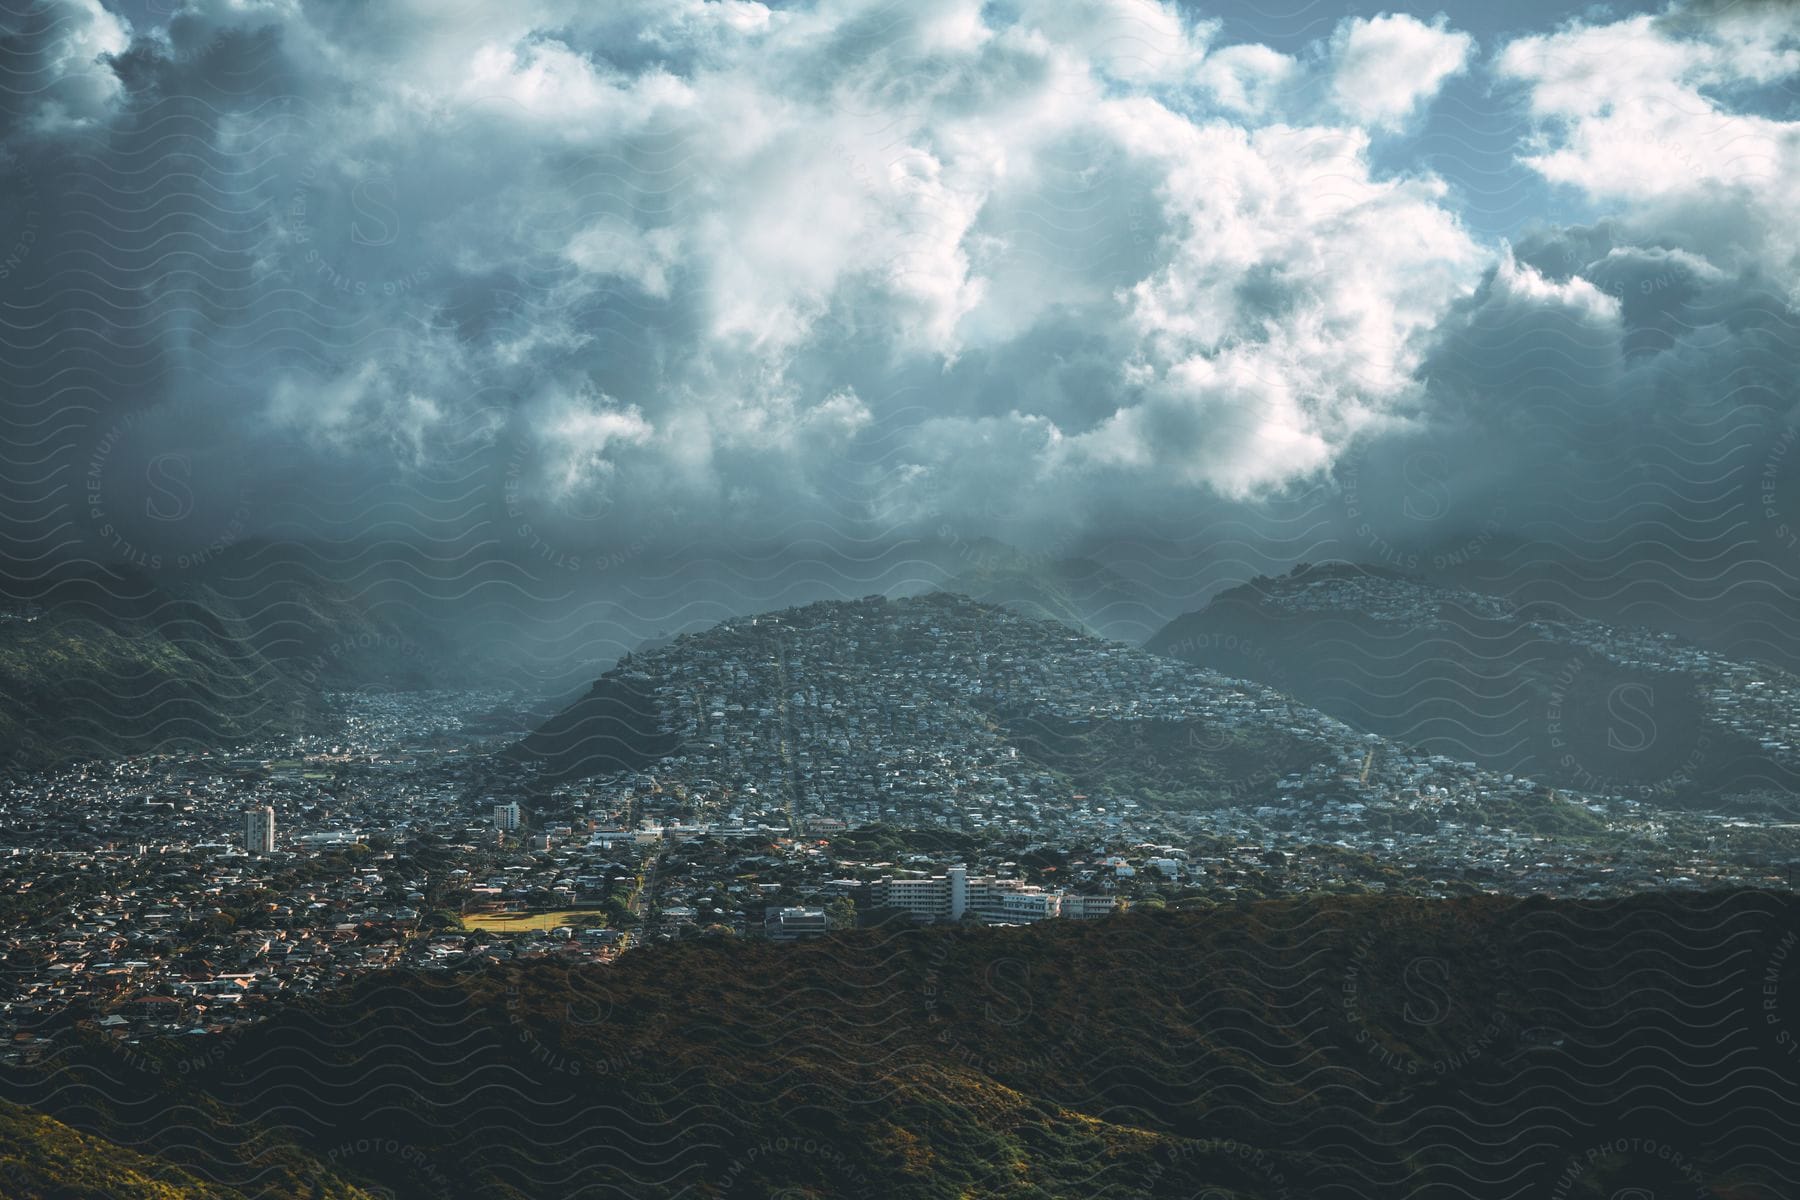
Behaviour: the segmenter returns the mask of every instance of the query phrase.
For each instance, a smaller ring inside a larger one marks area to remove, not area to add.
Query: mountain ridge
[[[575,704],[506,752],[501,762],[530,765],[540,787],[587,778],[629,785],[633,772],[697,797],[710,812],[748,817],[770,805],[784,808],[793,828],[811,818],[962,829],[1005,828],[1023,813],[1052,820],[1115,804],[1176,813],[1237,812],[1242,824],[1267,818],[1318,834],[1364,817],[1391,829],[1447,838],[1464,823],[1550,833],[1599,833],[1603,823],[1587,809],[1524,777],[1503,780],[1472,765],[1434,759],[1351,726],[1262,683],[1187,664],[940,591],[897,600],[832,601],[729,621],[621,663]]]
[[[1496,771],[1520,774],[1581,791],[1642,796],[1685,805],[1709,804],[1729,795],[1752,805],[1776,805],[1800,783],[1800,728],[1789,715],[1800,703],[1800,678],[1778,667],[1732,660],[1668,633],[1605,624],[1542,602],[1518,604],[1503,596],[1440,585],[1406,572],[1346,564],[1302,565],[1283,577],[1264,577],[1215,596],[1206,607],[1178,618],[1146,643],[1146,650],[1267,682],[1362,728]]]

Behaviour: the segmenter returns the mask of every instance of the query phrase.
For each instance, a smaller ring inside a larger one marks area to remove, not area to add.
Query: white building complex
[[[1091,919],[1108,915],[1120,907],[1117,898],[1048,891],[1020,880],[991,877],[970,877],[965,866],[951,866],[944,876],[914,879],[886,878],[873,883],[870,896],[875,906],[903,909],[918,921],[958,921],[971,914],[988,923],[1020,924],[1056,917]]]
[[[522,815],[520,807],[515,801],[502,805],[496,805],[493,810],[493,821],[496,828],[504,833],[518,830],[522,823]]]
[[[822,936],[829,931],[829,919],[824,909],[804,907],[783,907],[770,910],[765,917],[765,932],[774,940],[797,940],[801,938]]]
[[[275,847],[275,814],[272,807],[265,805],[246,809],[244,813],[245,823],[244,845],[247,852],[253,854],[268,854],[273,852]]]

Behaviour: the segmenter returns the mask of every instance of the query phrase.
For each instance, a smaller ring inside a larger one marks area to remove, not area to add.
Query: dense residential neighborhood
[[[634,947],[678,938],[763,936],[789,942],[880,919],[1006,923],[1098,918],[1120,909],[1325,891],[1606,895],[1648,888],[1784,883],[1796,831],[1723,813],[1666,810],[1629,798],[1568,793],[1391,744],[1296,703],[1271,689],[950,596],[834,603],[738,620],[626,659],[614,671],[645,686],[675,751],[642,769],[552,781],[496,753],[510,736],[492,716],[520,699],[506,692],[340,693],[341,730],[223,751],[152,754],[11,776],[0,793],[0,1013],[11,1059],[28,1061],[77,1028],[128,1048],[144,1036],[227,1034],[296,999],[395,967],[432,972],[528,956],[604,962]]]

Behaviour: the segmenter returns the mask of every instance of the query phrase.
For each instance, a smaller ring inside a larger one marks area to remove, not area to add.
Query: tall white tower
[[[245,810],[245,849],[253,854],[268,854],[273,852],[275,847],[275,816],[273,808],[265,805]]]
[[[967,910],[969,894],[966,866],[961,865],[950,866],[947,872],[950,917],[951,921],[960,921]]]

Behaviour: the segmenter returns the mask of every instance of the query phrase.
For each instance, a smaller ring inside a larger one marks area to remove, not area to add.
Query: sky
[[[910,538],[977,539],[1133,561],[1180,606],[1212,562],[1242,573],[1311,555],[1443,566],[1474,558],[1585,563],[1589,582],[1632,564],[1692,601],[1733,592],[1746,571],[1776,588],[1800,583],[1800,374],[1800,5],[1749,2],[1660,5],[1220,6],[1135,0],[609,0],[389,0],[14,0],[0,14],[0,555],[17,570],[71,555],[178,566],[251,539],[385,544],[594,564],[667,543],[697,554],[752,545],[853,560]]]

